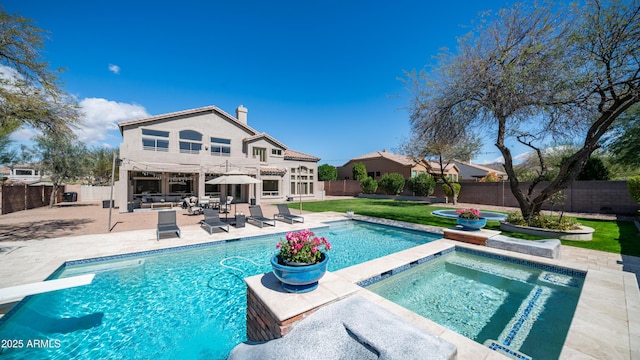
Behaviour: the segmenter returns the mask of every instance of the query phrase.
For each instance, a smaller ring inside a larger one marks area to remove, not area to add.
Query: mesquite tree
[[[46,131],[60,131],[69,132],[69,128],[78,124],[80,115],[74,98],[61,90],[62,86],[57,76],[61,70],[54,72],[49,69],[49,65],[41,55],[44,48],[44,41],[47,37],[47,33],[33,24],[32,20],[16,15],[7,14],[0,6],[0,104],[0,128],[9,133],[23,125],[28,125]]]
[[[495,144],[504,158],[504,168],[509,177],[510,186],[525,219],[539,213],[544,202],[554,194],[570,185],[619,116],[640,100],[640,6],[638,2],[587,0],[580,6],[562,7],[554,4],[532,5],[517,4],[494,15],[484,15],[477,30],[460,39],[456,53],[441,53],[437,66],[432,69],[407,74],[407,80],[413,85],[410,111],[415,128],[424,123],[446,123],[448,127],[475,128],[494,133]],[[544,142],[564,139],[568,142],[580,138],[581,146],[562,163],[558,173],[544,188],[536,189],[549,171],[542,149]],[[537,168],[538,176],[527,190],[521,189],[514,167],[510,145],[516,142],[528,146],[538,159]]]

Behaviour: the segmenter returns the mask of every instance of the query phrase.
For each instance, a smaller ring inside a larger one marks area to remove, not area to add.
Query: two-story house
[[[123,138],[120,148],[121,165],[119,172],[120,177],[117,202],[122,213],[132,206],[123,205],[143,201],[166,201],[177,202],[187,196],[211,196],[232,195],[237,202],[284,201],[291,196],[301,196],[307,198],[315,198],[318,192],[317,179],[317,165],[319,158],[289,149],[286,145],[265,133],[258,132],[247,124],[247,109],[241,105],[236,110],[236,118],[214,106],[210,106],[120,122],[118,125]],[[232,170],[239,171],[260,180],[258,184],[232,185],[213,185],[205,183]]]

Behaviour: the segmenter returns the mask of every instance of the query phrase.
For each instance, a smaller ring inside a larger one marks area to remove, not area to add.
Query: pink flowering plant
[[[280,249],[279,256],[283,260],[291,262],[304,263],[316,263],[320,261],[322,256],[322,250],[327,251],[331,249],[331,246],[328,240],[324,237],[318,237],[311,231],[307,229],[295,232],[288,232],[284,240],[280,242],[276,245],[276,249]]]
[[[468,208],[470,209],[460,209],[456,210],[456,214],[461,218],[468,219],[476,220],[480,219],[480,214],[479,210],[472,208]]]

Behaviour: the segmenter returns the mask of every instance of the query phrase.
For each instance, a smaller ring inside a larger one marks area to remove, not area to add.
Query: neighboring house
[[[247,124],[247,109],[240,104],[234,117],[214,106],[205,107],[120,122],[119,126],[123,139],[120,149],[120,179],[126,179],[119,182],[118,201],[121,212],[127,211],[127,206],[121,205],[143,201],[168,201],[175,202],[187,196],[233,196],[236,201],[244,202],[265,200],[274,201],[285,201],[288,197],[300,195],[307,198],[315,198],[318,192],[317,179],[317,157],[291,150],[287,146],[265,133],[260,133]],[[204,183],[232,170],[239,171],[260,180],[258,184],[232,185],[213,185]]]
[[[399,173],[406,179],[417,176],[422,173],[428,173],[436,177],[440,177],[440,165],[436,162],[421,160],[417,161],[410,156],[395,154],[382,150],[384,151],[377,151],[354,158],[350,160],[342,166],[337,168],[338,174],[338,179],[351,179],[353,175],[353,167],[355,163],[364,163],[369,176],[375,179],[380,179],[384,174],[391,173]],[[457,181],[458,177],[458,169],[453,163],[445,167],[445,175],[453,181]]]
[[[38,169],[34,169],[32,165],[24,164],[20,164],[16,165],[9,165],[8,167],[0,169],[0,178],[4,178],[6,180],[10,180],[18,182],[33,183],[40,181],[42,177]]]
[[[477,181],[484,177],[491,172],[495,173],[501,180],[506,180],[509,178],[505,172],[488,167],[475,164],[474,163],[455,160],[453,162],[459,169],[459,181],[466,181],[470,180]]]

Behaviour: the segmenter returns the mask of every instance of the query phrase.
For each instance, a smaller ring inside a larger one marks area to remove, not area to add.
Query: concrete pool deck
[[[505,252],[508,256],[527,258],[537,262],[544,262],[588,271],[584,287],[561,358],[566,359],[600,359],[605,358],[628,359],[640,359],[640,292],[635,274],[626,271],[637,271],[640,266],[640,258],[564,246],[559,260],[526,257],[520,254]],[[0,243],[0,288],[42,281],[66,261],[152,250],[230,239],[324,226],[324,222],[347,219],[343,213],[304,213],[305,224],[289,224],[279,221],[276,227],[259,228],[250,224],[241,229],[232,228],[229,233],[216,232],[211,236],[197,224],[196,216],[188,220],[194,224],[179,224],[182,230],[182,238],[166,238],[156,241],[155,229],[156,219],[146,221],[146,229],[118,232],[49,238],[44,241],[38,238],[23,238],[15,241],[5,238]],[[358,293],[365,293],[367,297],[418,326],[446,339],[458,346],[459,358],[490,359],[505,358],[487,348],[396,305],[357,288]],[[385,266],[384,261],[373,261],[357,266],[361,269],[355,272],[336,271],[336,276],[357,278]],[[441,247],[454,242],[448,240],[439,240],[422,247]],[[434,229],[409,223],[408,227],[416,229]],[[380,218],[379,222],[394,225],[398,223]],[[479,246],[482,251],[500,251]]]

